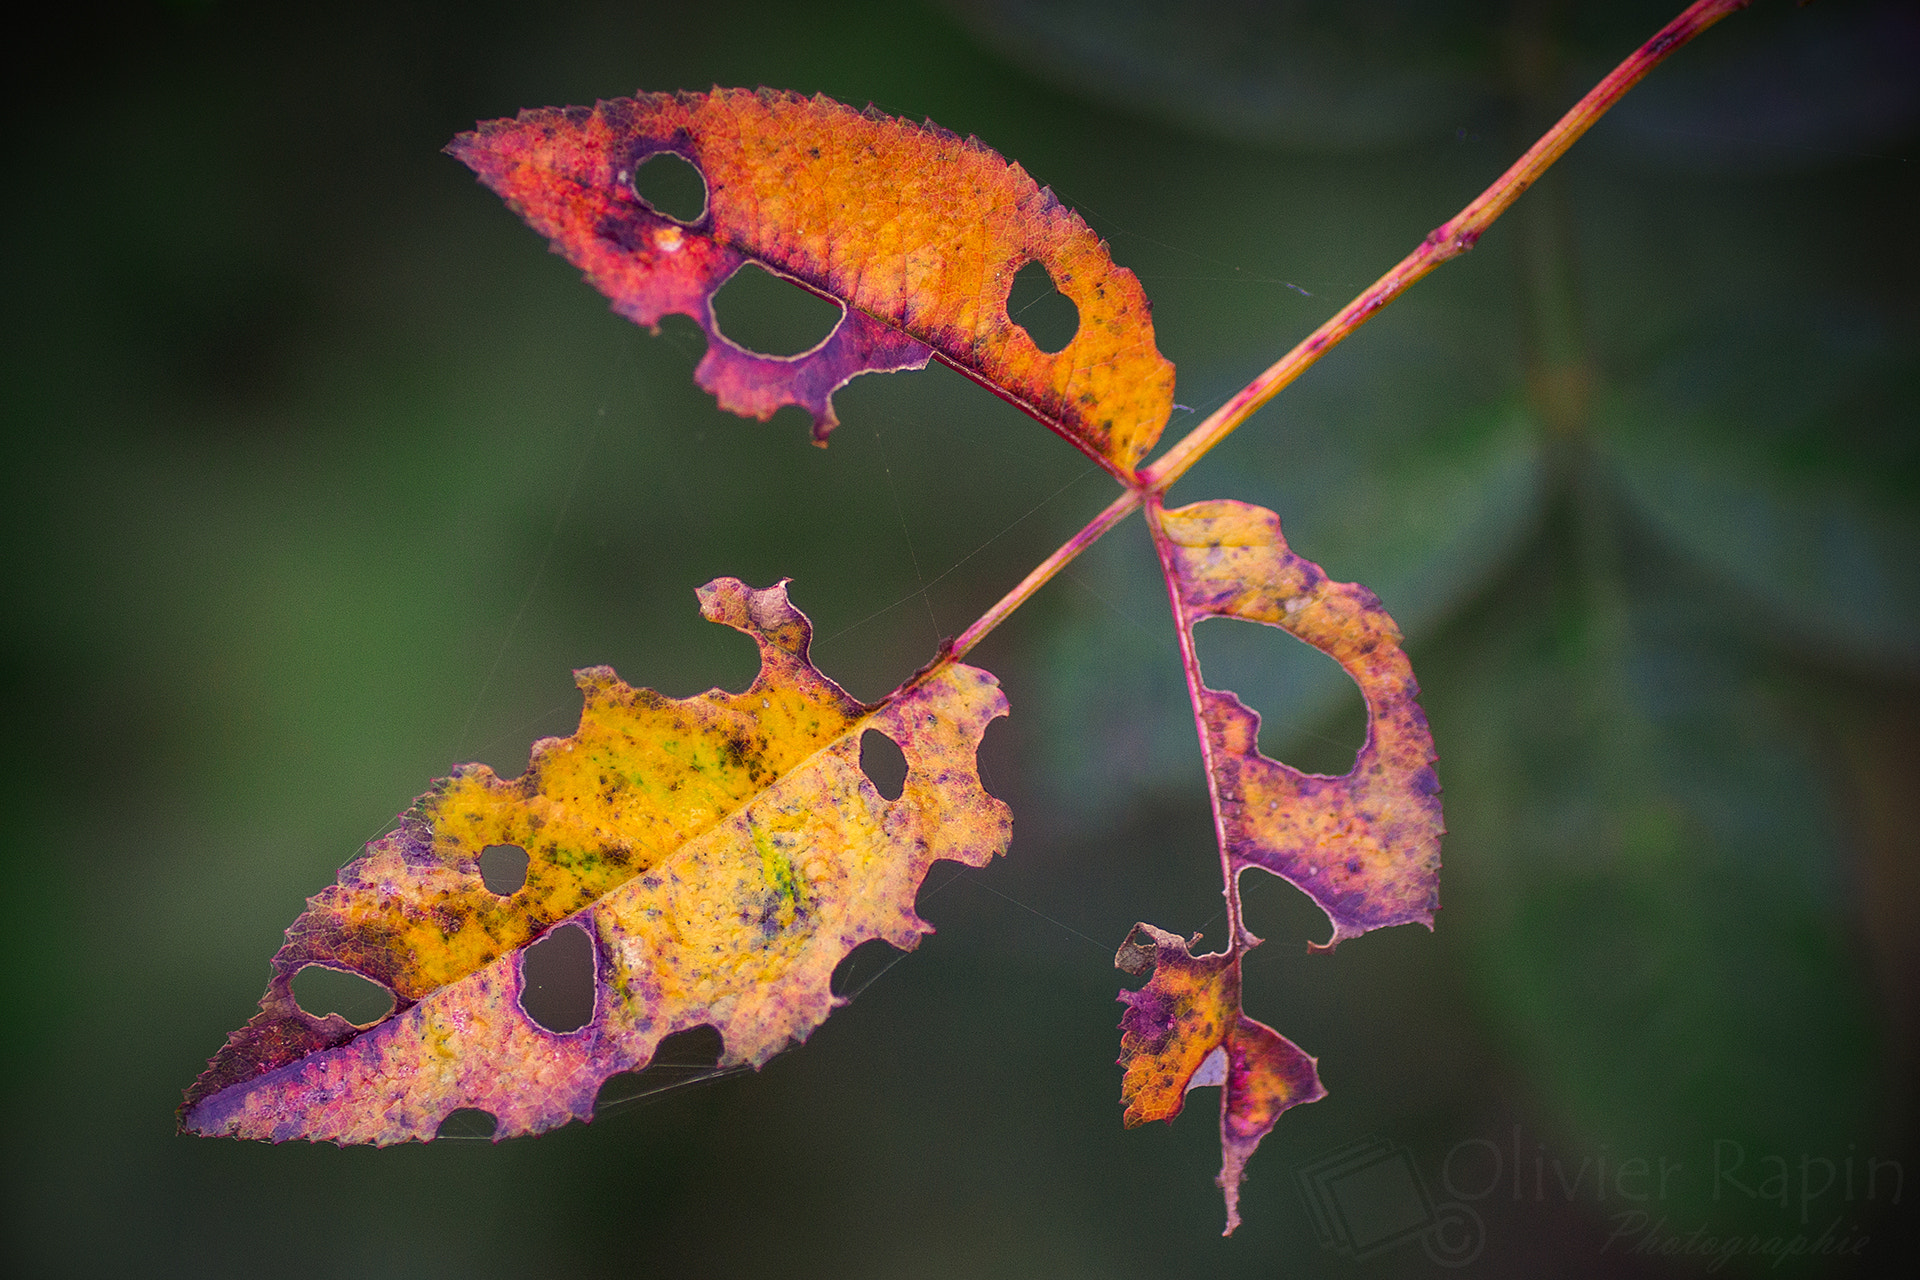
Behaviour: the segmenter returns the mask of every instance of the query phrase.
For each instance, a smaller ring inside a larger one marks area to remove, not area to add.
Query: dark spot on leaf
[[[482,850],[478,862],[483,883],[490,892],[506,897],[519,891],[526,883],[529,857],[525,850],[516,845],[496,844]]]
[[[629,253],[640,251],[650,244],[651,238],[647,234],[647,228],[636,218],[622,212],[601,217],[596,222],[595,233],[599,238]]]
[[[584,929],[571,923],[555,929],[523,951],[521,966],[522,981],[521,1006],[529,1018],[544,1029],[558,1033],[573,1032],[591,1021],[594,1012],[596,979],[593,943]]]

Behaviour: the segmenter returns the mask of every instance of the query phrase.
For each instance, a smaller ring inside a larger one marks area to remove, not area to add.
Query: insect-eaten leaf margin
[[[699,592],[704,616],[747,633],[760,647],[762,670],[748,690],[675,700],[624,684],[605,666],[575,673],[586,701],[576,734],[539,741],[522,776],[503,781],[484,766],[466,765],[420,798],[394,832],[372,843],[289,929],[259,1014],[234,1035],[186,1097],[180,1124],[194,1133],[376,1144],[432,1139],[451,1111],[476,1107],[496,1117],[496,1140],[591,1118],[599,1086],[612,1074],[644,1067],[666,1035],[704,1025],[721,1033],[723,1065],[760,1064],[822,1023],[836,1003],[829,982],[839,960],[869,938],[910,950],[931,928],[913,912],[913,899],[932,861],[948,858],[977,868],[1007,847],[1009,810],[981,788],[974,756],[988,722],[1007,711],[996,680],[978,668],[946,662],[872,707],[859,704],[809,663],[810,626],[779,585],[756,591],[724,577]],[[576,1031],[556,1032],[537,1024],[520,1004],[526,945],[568,924],[582,927],[594,944],[593,1018]],[[302,1011],[292,996],[292,978],[310,963],[356,972],[393,990],[395,1010],[370,1028]],[[902,795],[886,801],[859,768],[860,740],[869,729],[895,740],[908,762]],[[487,846],[517,843],[529,856],[525,886],[505,897],[486,888],[478,860]]]
[[[1325,1096],[1313,1058],[1241,1009],[1241,956],[1259,941],[1240,920],[1238,876],[1255,866],[1295,883],[1328,913],[1336,942],[1385,924],[1431,921],[1437,905],[1439,809],[1430,738],[1395,626],[1365,588],[1335,582],[1287,548],[1274,513],[1227,501],[1167,511],[1139,467],[1171,416],[1174,368],[1158,351],[1145,292],[1079,217],[979,140],[793,93],[716,89],[710,93],[649,94],[484,123],[448,147],[635,323],[686,314],[708,337],[695,377],[729,412],[764,419],[786,404],[804,408],[822,445],[835,425],[832,394],[854,376],[947,363],[1019,407],[1111,473],[1146,514],[1170,590],[1221,844],[1230,929],[1224,951],[1194,956],[1191,941],[1141,923],[1115,961],[1147,984],[1121,994],[1124,1121],[1172,1120],[1191,1087],[1221,1085],[1222,1187],[1232,1233],[1245,1163],[1284,1109]],[[512,781],[470,764],[437,783],[291,926],[260,1008],[186,1094],[180,1125],[193,1133],[375,1144],[430,1139],[455,1109],[492,1113],[495,1140],[589,1118],[607,1077],[644,1066],[667,1035],[705,1025],[721,1033],[724,1065],[760,1065],[829,1015],[834,965],[871,937],[908,949],[928,930],[912,903],[932,860],[980,866],[1007,847],[1011,817],[981,786],[974,757],[987,723],[1007,709],[993,676],[958,661],[987,618],[881,703],[861,706],[809,664],[810,627],[779,585],[756,591],[725,577],[700,590],[703,614],[755,638],[763,668],[749,690],[676,700],[625,685],[606,667],[576,672],[586,702],[577,734],[536,743],[527,772]],[[1258,754],[1256,714],[1201,681],[1191,627],[1206,616],[1274,624],[1335,657],[1359,683],[1369,711],[1368,742],[1345,777],[1306,775]],[[719,330],[711,304],[719,288],[752,262],[842,306],[835,330],[811,351],[779,358],[744,350]],[[569,925],[593,941],[592,1019],[569,1033],[542,1027],[521,1006],[525,948]],[[360,974],[393,991],[393,1012],[367,1027],[302,1011],[291,992],[295,974],[313,964]],[[1015,274],[1037,261],[1080,314],[1074,338],[1058,353],[1043,352],[1006,309]],[[655,209],[633,185],[639,166],[661,152],[687,159],[705,181],[705,208],[688,222]],[[859,770],[859,739],[872,728],[895,740],[909,763],[902,797],[885,801]],[[518,844],[529,856],[526,884],[508,896],[486,888],[478,858],[492,844]],[[1060,564],[1114,524],[1111,519],[1055,554]]]
[[[1221,1086],[1222,1186],[1228,1235],[1239,1225],[1239,1190],[1250,1155],[1287,1108],[1326,1096],[1313,1058],[1271,1028],[1246,1016],[1241,1001],[1241,957],[1261,942],[1242,922],[1238,880],[1246,868],[1261,868],[1301,888],[1328,914],[1334,934],[1318,951],[1376,927],[1414,922],[1430,926],[1438,905],[1439,837],[1443,833],[1431,737],[1397,629],[1370,590],[1330,581],[1318,566],[1290,552],[1275,513],[1248,504],[1213,500],[1170,511],[1152,504],[1147,513],[1172,598],[1224,864],[1229,938],[1225,951],[1195,956],[1190,941],[1142,922],[1121,946],[1115,966],[1132,975],[1152,974],[1144,988],[1121,992],[1124,1121],[1130,1126],[1178,1115],[1191,1088]],[[1192,627],[1210,616],[1277,626],[1336,659],[1360,687],[1368,711],[1368,733],[1351,772],[1337,777],[1303,773],[1258,753],[1259,716],[1232,694],[1205,687],[1192,642]]]

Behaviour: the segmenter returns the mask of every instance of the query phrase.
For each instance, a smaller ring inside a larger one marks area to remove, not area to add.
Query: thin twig
[[[1421,245],[1287,354],[1242,389],[1159,458],[1129,479],[1100,458],[1095,458],[1128,487],[1125,492],[960,635],[944,658],[959,659],[1056,573],[1151,496],[1156,498],[1259,408],[1410,286],[1440,265],[1470,250],[1487,228],[1636,83],[1668,56],[1719,20],[1748,5],[1751,0],[1698,0],[1626,59],[1588,93],[1478,198],[1427,236]]]
[[[1420,246],[1140,473],[1142,484],[1161,493],[1268,400],[1410,286],[1443,263],[1470,250],[1487,228],[1640,79],[1685,43],[1727,15],[1747,6],[1750,0],[1699,0],[1615,68],[1481,195],[1457,215],[1430,233]]]
[[[1068,563],[1142,503],[1143,493],[1139,488],[1129,488],[1098,515],[1031,572],[1015,587],[955,640],[949,654],[954,660],[962,657],[987,634]]]

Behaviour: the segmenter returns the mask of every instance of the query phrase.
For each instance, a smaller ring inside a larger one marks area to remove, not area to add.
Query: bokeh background
[[[183,2],[49,12],[6,91],[2,681],[7,1259],[14,1275],[1395,1276],[1443,1272],[1418,1232],[1452,1201],[1473,1211],[1471,1275],[1690,1275],[1709,1262],[1633,1251],[1645,1239],[1838,1239],[1861,1252],[1781,1273],[1885,1274],[1914,1251],[1913,1078],[1920,950],[1920,437],[1915,434],[1920,19],[1903,3],[1759,3],[1665,65],[1471,253],[1382,314],[1180,483],[1175,498],[1238,497],[1278,509],[1298,550],[1377,591],[1404,625],[1437,740],[1450,829],[1440,921],[1306,954],[1326,921],[1278,881],[1250,878],[1249,1008],[1318,1056],[1331,1097],[1287,1116],[1252,1163],[1240,1234],[1221,1241],[1212,1093],[1171,1126],[1119,1127],[1114,949],[1135,920],[1220,937],[1217,863],[1163,596],[1138,524],[1117,531],[977,650],[1015,709],[986,739],[985,777],[1017,814],[1012,853],[983,872],[936,869],[920,899],[939,932],[900,964],[864,951],[842,976],[853,1003],[762,1073],[703,1080],[695,1066],[623,1082],[596,1123],[502,1145],[467,1139],[382,1151],[195,1141],[172,1132],[178,1094],[257,1001],[282,930],[343,862],[458,760],[518,772],[534,737],[572,731],[571,667],[601,663],[674,696],[751,677],[750,645],[698,619],[691,589],[717,575],[792,580],[822,668],[868,699],[890,689],[1108,499],[1108,483],[1068,447],[951,372],[862,378],[838,395],[842,429],[821,452],[791,409],[764,425],[723,417],[691,383],[698,333],[629,327],[439,147],[478,118],[650,89],[762,84],[827,94],[980,135],[1080,209],[1147,286],[1189,425],[1481,190],[1555,113],[1670,15],[1662,2],[1373,4],[1052,0],[862,4],[276,5]],[[1364,721],[1337,668],[1278,633],[1214,622],[1200,636],[1210,675],[1263,710],[1265,748],[1305,767],[1345,769]],[[744,337],[791,342],[819,317],[749,290],[721,313]],[[1361,1148],[1381,1152],[1371,1184],[1311,1177]]]

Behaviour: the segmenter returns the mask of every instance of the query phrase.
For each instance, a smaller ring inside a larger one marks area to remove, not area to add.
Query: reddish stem
[[[1160,493],[1153,493],[1147,500],[1146,519],[1163,573],[1174,618],[1180,655],[1201,752],[1222,870],[1228,929],[1227,951],[1232,955],[1259,942],[1245,931],[1237,878],[1228,853],[1229,846],[1220,800],[1212,745],[1204,714],[1203,681],[1192,634],[1193,618],[1186,608],[1173,558],[1173,547],[1164,530],[1161,519],[1164,509]]]
[[[1098,515],[1031,572],[1021,582],[960,635],[951,645],[950,656],[957,659],[965,655],[988,633],[1069,562],[1140,505],[1143,497],[1141,489],[1130,487]]]
[[[1157,460],[1140,471],[1140,480],[1149,488],[1160,493],[1267,401],[1409,287],[1441,264],[1470,250],[1487,228],[1640,79],[1689,40],[1751,0],[1698,0],[1626,59],[1587,94],[1476,200],[1428,235],[1421,245],[1275,364],[1260,375]]]
[[[1273,396],[1410,286],[1441,264],[1470,250],[1488,227],[1637,82],[1674,51],[1729,14],[1747,6],[1750,0],[1698,0],[1626,59],[1588,93],[1477,199],[1427,236],[1420,246],[1287,354],[1268,368],[1154,462],[1130,477],[1106,460],[1095,458],[1128,489],[973,624],[953,644],[949,656],[959,658],[1071,560],[1149,498],[1156,500],[1169,486]]]

